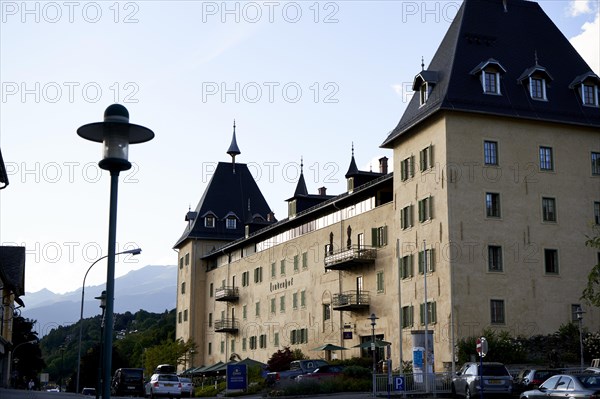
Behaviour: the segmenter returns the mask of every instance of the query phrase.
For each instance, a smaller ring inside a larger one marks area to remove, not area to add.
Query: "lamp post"
[[[372,396],[375,397],[376,395],[376,354],[375,331],[376,321],[378,318],[373,312],[368,319],[371,321],[372,333],[371,347],[373,360],[372,381],[373,388],[372,389]]]
[[[80,137],[91,141],[103,143],[103,158],[99,163],[100,168],[110,171],[111,179],[109,220],[108,249],[106,292],[106,322],[103,334],[104,338],[103,359],[103,383],[102,398],[110,399],[110,377],[112,361],[112,343],[113,325],[114,291],[115,258],[118,187],[118,177],[120,172],[131,168],[131,164],[128,160],[128,150],[129,144],[143,143],[154,138],[154,133],[149,129],[142,126],[129,123],[129,113],[125,107],[119,104],[112,104],[105,110],[103,122],[87,124],[78,128],[77,133]]]
[[[94,265],[99,262],[99,261],[108,257],[108,254],[99,258],[90,265],[85,274],[83,280],[82,286],[81,305],[80,309],[79,330],[78,353],[77,372],[76,389],[76,393],[79,393],[80,383],[80,376],[81,356],[82,334],[83,314],[84,306],[85,284],[86,279],[88,274]],[[128,254],[135,255],[141,254],[141,249],[139,248],[123,251],[114,255]]]
[[[64,353],[65,349],[64,345],[59,346],[59,350],[61,354],[61,365],[59,373],[59,392],[62,392],[63,377],[64,359]]]
[[[39,341],[35,339],[34,340],[26,341],[18,344],[12,349],[11,354],[11,360],[9,361],[9,365],[13,364],[17,364],[15,363],[19,360],[15,357],[16,350],[23,345],[28,344],[37,344]]]
[[[102,310],[101,321],[100,348],[100,355],[98,363],[98,370],[96,382],[96,399],[98,399],[102,388],[102,374],[103,354],[103,350],[102,337],[104,329],[104,325],[105,321],[104,322],[106,303],[106,291],[102,291],[101,295],[94,298],[100,300],[100,305],[99,305]]]
[[[575,313],[577,317],[579,330],[580,355],[580,371],[584,371],[584,359],[583,352],[584,354],[583,345],[583,337],[582,328],[583,318],[583,314],[587,312],[583,311],[581,307],[578,307],[577,311]]]

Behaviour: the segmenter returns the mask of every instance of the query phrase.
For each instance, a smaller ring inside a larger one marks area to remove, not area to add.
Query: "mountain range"
[[[175,265],[165,266],[150,265],[130,272],[123,276],[115,279],[114,313],[136,312],[142,310],[154,313],[160,313],[171,310],[176,307],[177,281],[177,269]],[[78,323],[80,317],[82,289],[62,294],[57,294],[45,289],[33,293],[27,292],[22,298],[26,306],[20,309],[22,317],[36,321],[34,328],[40,338],[44,336],[54,328]],[[100,296],[106,285],[86,286],[83,317],[88,318],[101,314],[100,303],[95,297]]]

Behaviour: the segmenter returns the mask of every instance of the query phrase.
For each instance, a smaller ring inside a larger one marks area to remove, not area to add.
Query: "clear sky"
[[[427,66],[462,1],[299,1],[295,2],[183,1],[85,1],[51,2],[2,0],[0,34],[0,144],[11,184],[0,192],[0,242],[4,245],[24,245],[27,249],[25,290],[32,292],[46,288],[59,294],[80,288],[86,268],[107,251],[110,179],[108,172],[98,169],[102,145],[81,139],[75,130],[83,124],[101,121],[106,107],[116,101],[128,107],[131,122],[151,128],[157,136],[151,142],[130,146],[129,159],[135,166],[120,176],[117,245],[119,251],[139,246],[144,251],[137,258],[117,258],[116,276],[147,265],[176,264],[177,256],[172,247],[185,228],[184,214],[199,201],[217,162],[230,160],[226,152],[231,140],[233,119],[237,125],[237,141],[242,153],[236,160],[250,165],[259,186],[279,220],[287,216],[286,199],[293,194],[302,156],[308,191],[315,194],[320,186],[327,186],[329,195],[343,192],[353,143],[359,168],[377,170],[377,158],[393,154],[378,147],[398,121],[411,95],[412,78],[420,71],[421,56]],[[600,70],[599,0],[545,0],[540,5],[598,74]],[[104,283],[107,275],[104,261],[88,274],[87,285]]]

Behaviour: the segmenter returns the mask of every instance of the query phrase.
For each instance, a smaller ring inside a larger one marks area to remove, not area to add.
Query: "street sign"
[[[404,381],[404,377],[400,376],[395,376],[393,385],[395,391],[404,391],[405,389]]]
[[[487,353],[488,349],[488,345],[487,341],[485,337],[480,337],[482,338],[477,338],[476,343],[476,350],[479,356],[481,357],[485,357]]]

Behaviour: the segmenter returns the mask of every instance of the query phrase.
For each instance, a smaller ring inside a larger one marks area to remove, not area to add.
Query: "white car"
[[[179,377],[182,387],[182,396],[185,397],[193,397],[194,395],[194,389],[192,381],[190,378],[180,377]]]
[[[177,374],[153,374],[150,380],[145,387],[145,394],[152,399],[158,397],[181,398],[182,392],[182,385]]]

